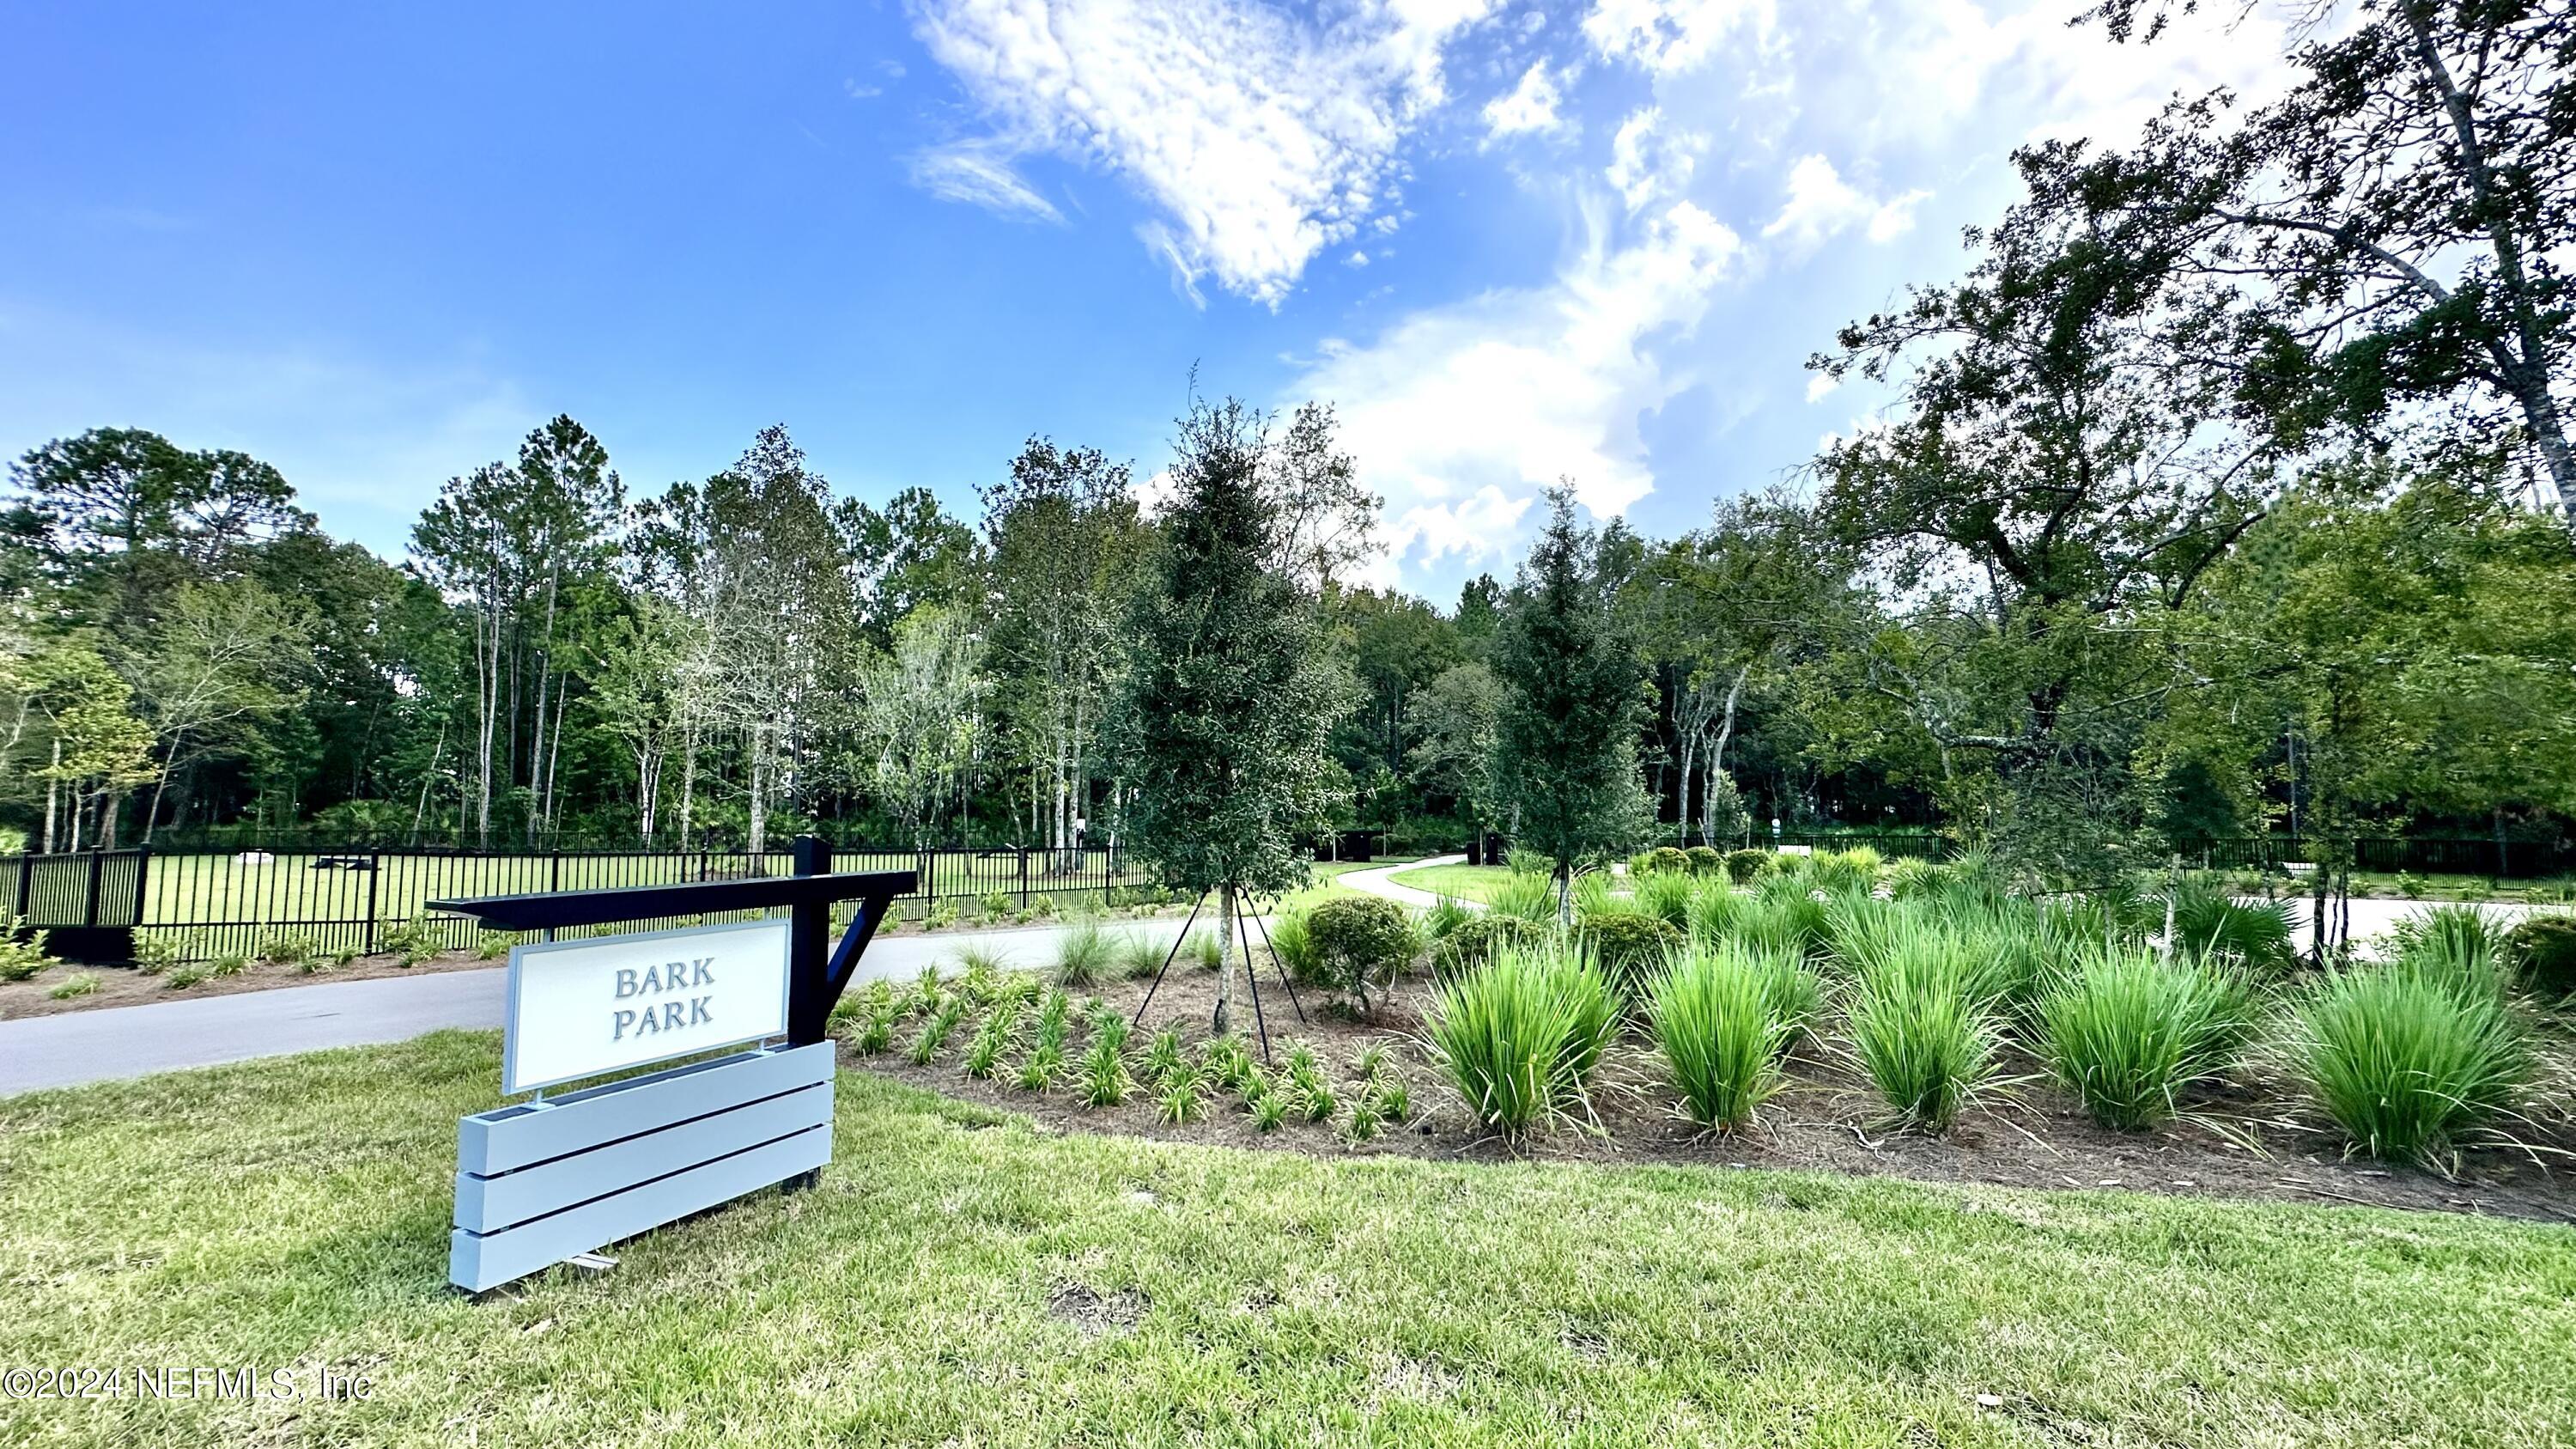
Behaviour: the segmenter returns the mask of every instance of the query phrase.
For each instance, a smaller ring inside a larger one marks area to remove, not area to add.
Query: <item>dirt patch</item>
[[[440,954],[405,967],[398,956],[385,954],[357,958],[343,965],[326,965],[309,972],[293,967],[253,962],[231,976],[209,976],[186,987],[171,987],[166,973],[148,975],[132,967],[63,965],[50,968],[28,982],[0,984],[0,1021],[334,982],[453,971],[497,968],[506,963],[467,950]],[[98,990],[65,1000],[51,1000],[48,993],[59,984],[82,972],[98,977]]]
[[[1397,1154],[1470,1161],[1546,1160],[1616,1164],[1667,1163],[1825,1171],[1951,1184],[2070,1190],[2114,1188],[2179,1196],[2297,1201],[2485,1214],[2576,1224],[2576,1173],[2549,1164],[2576,1150],[2576,1133],[2565,1116],[2518,1129],[2546,1150],[2541,1157],[2496,1147],[2467,1151],[2453,1178],[2344,1157],[2334,1136],[2290,1107],[2277,1087],[2246,1076],[2187,1101],[2185,1117],[2148,1133],[2124,1134],[2099,1127],[2029,1059],[2008,1062],[2002,1085],[1940,1137],[1888,1127],[1879,1100],[1851,1065],[1811,1042],[1791,1058],[1788,1087],[1765,1106],[1757,1129],[1736,1136],[1712,1137],[1677,1116],[1650,1046],[1631,1039],[1605,1057],[1594,1121],[1547,1132],[1517,1150],[1482,1133],[1428,1063],[1411,1032],[1330,1017],[1307,992],[1303,1023],[1274,975],[1261,994],[1276,1057],[1301,1040],[1321,1057],[1343,1106],[1335,1125],[1295,1121],[1265,1135],[1230,1094],[1214,1098],[1203,1121],[1173,1125],[1158,1120],[1150,1093],[1137,1092],[1118,1108],[1085,1107],[1063,1085],[1041,1094],[965,1077],[957,1061],[972,1031],[961,1027],[933,1063],[917,1067],[902,1053],[913,1027],[898,1027],[894,1051],[867,1057],[842,1049],[845,1063],[959,1098],[1026,1114],[1062,1129],[1333,1157]],[[1362,1143],[1340,1129],[1358,1092],[1349,1064],[1369,1045],[1383,1045],[1408,1086],[1412,1115]],[[1169,1025],[1191,1042],[1209,1035],[1215,977],[1200,969],[1175,969],[1155,995],[1136,1042]],[[1962,1208],[2027,1223],[2046,1215],[2026,1199],[1969,1194]],[[1132,1016],[1144,995],[1144,982],[1115,982],[1088,993]],[[1420,1018],[1428,987],[1417,980],[1400,987],[1395,1006],[1407,1021]],[[1236,1023],[1252,1039],[1250,1000],[1237,986]]]
[[[1150,1297],[1141,1290],[1128,1289],[1106,1294],[1079,1283],[1060,1286],[1049,1295],[1048,1310],[1050,1316],[1072,1325],[1087,1338],[1097,1339],[1111,1333],[1127,1331],[1140,1322],[1151,1305]]]

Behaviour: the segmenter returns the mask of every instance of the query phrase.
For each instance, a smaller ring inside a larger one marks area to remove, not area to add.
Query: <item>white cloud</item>
[[[1007,154],[987,144],[970,142],[934,148],[917,154],[910,161],[913,182],[941,199],[976,205],[1012,219],[1063,223],[1062,214],[1015,173]]]
[[[1838,379],[1829,374],[1819,372],[1809,378],[1805,391],[1805,400],[1811,405],[1820,401],[1832,393],[1839,385]]]
[[[1539,493],[1562,476],[1573,480],[1579,498],[1596,516],[1621,513],[1654,486],[1639,422],[1690,384],[1690,375],[1669,363],[1669,343],[1695,327],[1720,284],[1735,272],[1745,248],[1736,234],[1701,208],[1682,201],[1649,218],[1625,247],[1605,246],[1608,218],[1587,217],[1593,242],[1546,286],[1490,292],[1462,303],[1415,313],[1364,347],[1335,341],[1290,392],[1337,404],[1344,445],[1360,460],[1364,482],[1387,498],[1388,568],[1455,555],[1471,560],[1510,549],[1512,528]]]
[[[1660,109],[1649,106],[1627,117],[1614,137],[1611,165],[1604,172],[1611,185],[1619,190],[1633,213],[1659,197],[1680,194],[1692,175],[1699,155],[1707,148],[1709,138],[1703,134],[1663,126]]]
[[[1296,18],[1255,0],[922,0],[915,26],[926,48],[951,72],[995,128],[992,144],[1004,152],[1051,151],[1074,156],[1124,177],[1165,215],[1146,240],[1174,264],[1189,291],[1207,273],[1229,290],[1276,306],[1315,255],[1395,204],[1402,169],[1395,153],[1411,125],[1444,100],[1442,48],[1459,29],[1491,12],[1495,0],[1362,0],[1327,23]]]
[[[1794,248],[1806,251],[1855,226],[1864,227],[1870,241],[1883,243],[1912,230],[1914,208],[1931,194],[1918,188],[1883,200],[1875,199],[1843,180],[1827,157],[1811,154],[1794,163],[1788,179],[1788,198],[1778,216],[1762,230],[1765,238],[1785,236]]]
[[[1768,42],[1777,21],[1774,0],[1598,0],[1582,22],[1585,35],[1605,58],[1632,61],[1655,73],[1676,73],[1690,70],[1707,61],[1720,44],[1740,31],[1748,33],[1757,44]]]
[[[1512,91],[1491,100],[1482,111],[1490,139],[1529,133],[1552,133],[1565,125],[1558,111],[1561,95],[1544,61],[1532,64]]]

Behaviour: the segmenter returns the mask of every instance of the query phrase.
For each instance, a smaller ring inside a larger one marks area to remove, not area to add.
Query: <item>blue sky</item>
[[[416,7],[15,4],[1,14],[0,225],[0,451],[96,425],[150,426],[189,446],[235,446],[279,463],[329,529],[395,555],[442,480],[506,453],[542,418],[567,411],[598,432],[634,492],[722,468],[764,423],[783,421],[840,491],[874,498],[925,483],[963,513],[1027,434],[1042,431],[1159,468],[1189,381],[1272,405],[1333,401],[1367,480],[1388,498],[1384,578],[1446,601],[1474,571],[1508,573],[1546,482],[1570,475],[1588,507],[1660,534],[1698,524],[1716,498],[1777,480],[1885,402],[1855,384],[1818,396],[1801,364],[1843,322],[1964,265],[1957,232],[2010,200],[2009,147],[2041,134],[2125,135],[2171,91],[2277,83],[2281,37],[2268,15],[2131,49],[2064,23],[2080,6],[1997,0],[1586,0],[1565,4],[1374,0],[1299,8],[1240,0],[922,0],[906,5]]]

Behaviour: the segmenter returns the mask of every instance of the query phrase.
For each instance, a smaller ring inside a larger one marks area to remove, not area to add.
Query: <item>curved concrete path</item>
[[[444,1028],[495,1029],[504,1023],[507,972],[499,967],[269,989],[0,1022],[0,1095],[337,1047],[394,1042]],[[881,978],[908,979],[970,945],[992,950],[1006,966],[1036,969],[1051,964],[1064,926],[877,938],[862,957],[854,983]],[[1179,932],[1180,919],[1101,923],[1116,934],[1145,933],[1166,944]]]
[[[1336,883],[1353,890],[1390,900],[1409,907],[1427,908],[1437,903],[1438,894],[1395,882],[1392,878],[1397,872],[1423,867],[1462,864],[1467,860],[1464,854],[1452,854],[1396,864],[1368,870],[1347,872],[1339,876]],[[1470,910],[1484,910],[1483,903],[1461,899]]]

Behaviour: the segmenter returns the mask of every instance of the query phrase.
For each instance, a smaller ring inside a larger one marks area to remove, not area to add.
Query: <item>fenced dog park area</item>
[[[310,952],[375,954],[397,936],[419,948],[453,950],[475,945],[475,930],[458,915],[428,910],[431,900],[779,877],[793,872],[791,851],[637,850],[496,851],[308,845],[291,847],[151,849],[0,858],[0,893],[14,892],[15,914],[28,929],[48,931],[56,953],[70,959],[118,963],[155,954],[175,963],[257,952],[274,937],[293,936]],[[921,884],[898,905],[917,915],[945,902],[964,915],[1107,903],[1152,881],[1112,848],[905,850],[861,847],[837,852],[849,869],[913,871]]]

